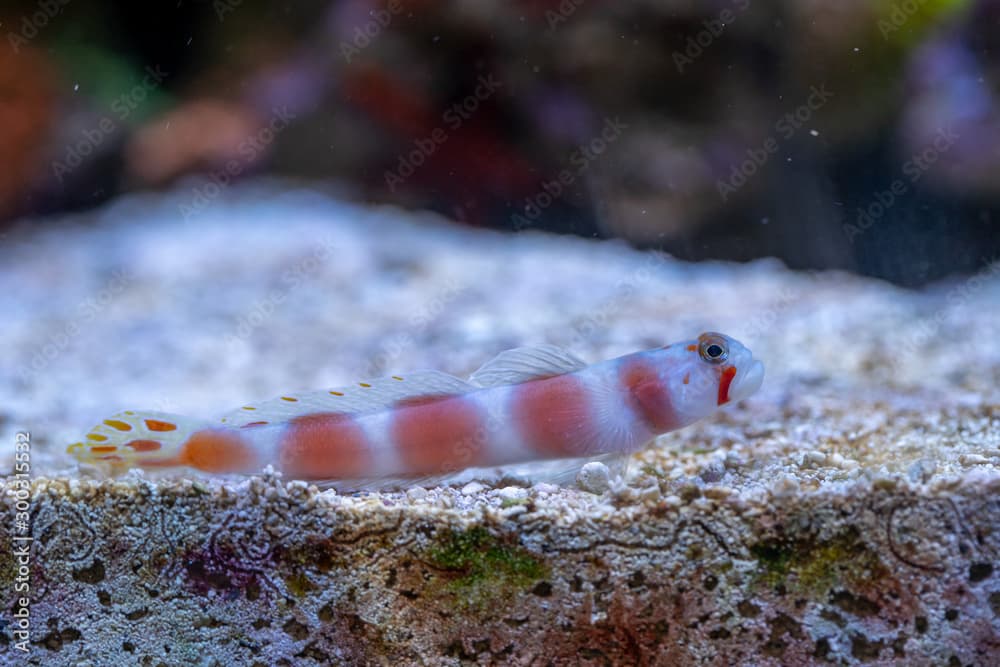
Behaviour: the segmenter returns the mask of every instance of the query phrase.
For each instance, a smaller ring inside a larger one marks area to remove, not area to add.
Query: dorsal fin
[[[468,392],[477,388],[460,378],[439,371],[424,371],[365,381],[334,389],[292,393],[258,403],[250,403],[223,416],[222,420],[227,426],[241,427],[253,424],[265,424],[285,421],[299,416],[321,412],[334,412],[346,414],[363,414],[377,411],[404,399],[421,396],[450,395]]]
[[[565,374],[584,368],[587,364],[572,354],[552,345],[544,345],[535,347],[520,347],[502,352],[478,369],[470,378],[470,382],[483,387],[516,384],[539,378]]]

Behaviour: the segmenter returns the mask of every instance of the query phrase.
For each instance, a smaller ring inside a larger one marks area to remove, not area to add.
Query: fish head
[[[721,406],[747,398],[760,388],[764,374],[763,364],[754,358],[752,352],[738,341],[721,333],[704,332],[695,340],[686,342],[670,347],[676,356],[673,361],[676,365],[670,381],[675,410],[688,422],[707,416]]]

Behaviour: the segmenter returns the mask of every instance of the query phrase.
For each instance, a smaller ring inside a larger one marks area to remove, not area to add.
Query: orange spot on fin
[[[723,370],[720,378],[718,394],[718,405],[722,405],[729,401],[729,390],[733,379],[737,372],[736,368],[730,366]]]
[[[86,436],[88,440],[91,440],[99,442],[103,442],[108,440],[107,436],[101,434],[95,433],[91,433]]]
[[[160,449],[162,445],[159,441],[151,440],[134,440],[127,443],[125,446],[130,448],[137,452],[143,452],[156,451]]]
[[[150,431],[163,432],[176,430],[177,428],[176,424],[168,422],[152,419],[144,420],[147,427]]]
[[[106,453],[118,451],[116,446],[108,445],[110,446],[94,446],[90,448],[91,452],[96,453]]]
[[[128,423],[117,420],[107,419],[103,423],[108,426],[120,431],[128,431],[132,430],[132,426]]]

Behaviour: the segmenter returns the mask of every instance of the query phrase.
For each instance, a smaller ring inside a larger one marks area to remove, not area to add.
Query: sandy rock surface
[[[992,271],[916,293],[847,275],[793,273],[774,263],[688,265],[618,244],[524,233],[512,236],[460,228],[393,210],[362,209],[312,194],[262,187],[226,192],[202,206],[193,184],[166,194],[136,198],[56,224],[25,224],[4,238],[0,266],[0,424],[4,473],[13,471],[16,433],[30,432],[32,475],[28,532],[15,525],[20,479],[5,477],[5,521],[0,522],[0,661],[45,665],[318,664],[538,665],[835,664],[991,665],[1000,657],[1000,275]],[[267,475],[251,479],[134,473],[112,481],[68,461],[63,449],[98,420],[124,408],[148,408],[209,417],[251,400],[401,371],[432,367],[464,376],[505,347],[550,342],[595,360],[694,336],[706,329],[724,331],[745,342],[768,367],[760,393],[693,427],[663,437],[629,464],[627,485],[610,484],[594,465],[573,486],[491,472],[449,487],[349,495]],[[30,534],[30,653],[17,649],[18,538]]]

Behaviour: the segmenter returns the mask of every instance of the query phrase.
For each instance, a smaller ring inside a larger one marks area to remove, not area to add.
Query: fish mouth
[[[758,360],[753,360],[745,372],[738,372],[730,387],[729,394],[729,401],[734,402],[747,398],[758,390],[762,383],[764,375],[764,365]]]

